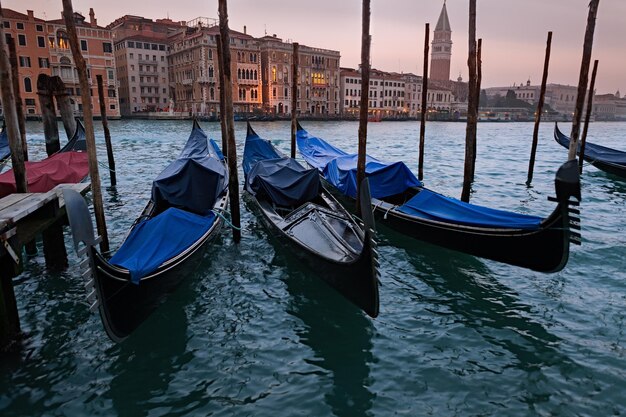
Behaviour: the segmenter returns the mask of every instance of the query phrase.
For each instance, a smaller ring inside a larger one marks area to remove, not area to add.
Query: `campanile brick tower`
[[[430,79],[440,81],[450,81],[451,50],[452,45],[451,36],[451,30],[447,12],[446,4],[444,0],[444,4],[435,29],[434,32],[434,38],[432,42],[431,65]]]

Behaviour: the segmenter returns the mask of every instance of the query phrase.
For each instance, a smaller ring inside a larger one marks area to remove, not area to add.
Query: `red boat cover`
[[[32,162],[28,161],[24,163],[27,177],[28,188],[28,192],[46,192],[52,189],[59,184],[66,183],[77,183],[87,176],[89,172],[87,152],[82,152],[71,151],[58,153],[41,161]],[[0,174],[0,198],[12,193],[16,192],[15,180],[13,170],[8,171]]]

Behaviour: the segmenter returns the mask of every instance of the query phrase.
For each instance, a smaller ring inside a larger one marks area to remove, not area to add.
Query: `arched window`
[[[210,89],[210,99],[213,100],[215,99],[215,91],[213,87],[211,88]]]
[[[258,77],[257,70],[254,70],[254,80],[258,80]]]
[[[208,75],[210,78],[214,77],[214,71],[213,67],[209,67],[208,71]]]
[[[57,47],[63,49],[69,49],[69,38],[67,34],[64,30],[58,30],[57,33]]]
[[[241,69],[238,69],[238,79],[241,79],[242,77]]]
[[[27,78],[24,78],[24,88],[25,92],[32,92],[32,83],[30,78],[29,77],[25,77]]]
[[[245,72],[245,79],[250,79],[250,73],[248,69],[246,69]]]

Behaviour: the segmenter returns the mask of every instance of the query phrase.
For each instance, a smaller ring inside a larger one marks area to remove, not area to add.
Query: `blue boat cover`
[[[246,189],[256,196],[265,195],[277,205],[290,207],[299,205],[316,197],[319,192],[319,176],[316,169],[306,169],[294,159],[285,157],[279,153],[269,141],[261,138],[250,128],[247,133],[243,159],[243,167],[246,178]]]
[[[405,204],[396,209],[406,214],[426,219],[450,223],[474,226],[533,230],[539,228],[542,218],[534,216],[493,209],[467,203],[438,194],[426,189],[422,190]]]
[[[132,282],[137,285],[142,278],[152,273],[164,262],[180,254],[192,245],[208,231],[216,220],[216,215],[211,211],[206,217],[184,211],[176,208],[170,208],[150,219],[136,225],[115,255],[110,259],[110,263],[129,270]]]
[[[319,138],[311,136],[303,129],[297,132],[297,145],[304,159],[312,166],[320,170],[325,179],[345,195],[355,198],[357,189],[356,180],[357,162],[358,158],[357,154],[348,154]],[[404,192],[407,188],[423,186],[420,182],[403,162],[386,163],[367,155],[365,173],[369,180],[372,197],[380,199]]]
[[[217,159],[222,160],[224,160],[225,159],[223,154],[218,144],[213,139],[209,139],[210,144],[213,151]]]
[[[252,168],[258,161],[270,159],[279,159],[283,157],[283,155],[279,154],[272,144],[267,140],[261,138],[249,128],[246,138],[243,157],[243,168],[246,178]]]
[[[306,169],[295,160],[291,158],[285,157],[283,158],[261,160],[254,164],[252,168],[248,174],[247,181],[248,190],[257,196],[262,195],[266,196],[277,205],[289,207],[298,206],[303,203],[314,199],[319,193],[319,175],[316,169]]]
[[[223,193],[227,186],[227,177],[224,165],[216,159],[209,156],[196,156],[174,160],[154,181],[152,189],[152,199],[157,207],[157,211],[161,211],[168,207],[178,207],[199,214],[206,214],[212,209],[219,196]]]
[[[187,142],[178,159],[170,163],[153,182],[152,193],[152,200],[155,204],[158,212],[162,211],[169,207],[177,207],[203,215],[208,213],[213,207],[218,198],[226,189],[228,181],[224,165],[215,158],[210,156],[206,135],[195,122],[194,127]],[[210,148],[216,156],[215,148],[220,149],[214,142]]]
[[[584,159],[588,161],[597,161],[626,166],[626,152],[617,150],[592,143],[586,142]],[[558,136],[557,139],[562,146],[569,148],[570,138],[563,134],[557,127],[556,132]],[[577,154],[580,154],[581,143],[579,141]]]
[[[9,156],[11,152],[9,147],[8,136],[6,130],[6,128],[3,128],[2,132],[0,134],[0,161],[4,160],[5,158]]]
[[[179,159],[192,157],[197,156],[204,156],[208,155],[209,151],[207,140],[207,135],[203,131],[197,124],[197,122],[194,122],[194,126],[187,142],[180,154]]]

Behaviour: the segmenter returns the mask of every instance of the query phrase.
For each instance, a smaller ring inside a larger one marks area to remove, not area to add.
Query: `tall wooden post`
[[[590,83],[588,95],[586,116],[582,135],[581,139],[581,143],[579,157],[579,171],[582,175],[584,157],[585,151],[586,140],[593,104],[594,91],[598,65],[598,60],[595,60]]]
[[[470,197],[471,185],[473,181],[473,162],[475,159],[474,153],[477,129],[477,120],[478,110],[476,94],[477,80],[477,64],[476,21],[476,0],[469,0],[469,42],[468,65],[469,70],[467,123],[466,132],[465,159],[463,187],[461,198],[462,201],[469,202]]]
[[[63,123],[67,138],[71,139],[76,130],[76,122],[73,108],[71,104],[71,100],[64,83],[59,76],[50,77],[50,89],[56,101]]]
[[[482,61],[481,57],[482,53],[482,38],[479,38],[477,42],[476,61],[476,65],[477,73],[475,89],[475,96],[474,98],[475,102],[476,116],[478,121],[478,112],[480,105],[480,94],[482,79]],[[477,140],[476,133],[474,133],[475,136],[472,145],[472,154],[473,158],[471,166],[471,179],[473,183],[475,176],[475,170],[477,154]]]
[[[220,121],[222,136],[222,149],[223,155],[228,156],[228,130],[226,122],[226,114],[224,92],[224,87],[225,83],[224,78],[224,67],[221,36],[218,34],[216,35],[217,51],[218,60],[219,82],[220,86],[219,91],[219,101],[220,113]]]
[[[27,192],[27,185],[24,164],[24,154],[22,148],[18,117],[16,112],[11,69],[7,49],[4,27],[0,23],[0,86],[0,99],[4,114],[15,179],[17,192]],[[0,258],[0,346],[4,347],[20,333],[19,319],[11,275],[7,272],[11,269],[9,265],[3,265],[2,262],[10,262],[6,256],[4,259]],[[0,21],[4,21],[2,7],[0,3]]]
[[[551,49],[552,31],[548,32],[545,56],[541,88],[539,99],[535,116],[535,124],[533,134],[533,139],[529,164],[528,175],[526,185],[530,186],[532,182],[536,152],[538,141],[539,129],[544,105],[548,74]]]
[[[28,161],[28,155],[25,125],[25,119],[23,103],[21,96],[17,56],[15,44],[15,39],[12,37],[8,37],[9,57],[11,67],[15,98],[15,103],[18,119],[23,153],[24,155],[24,161]]]
[[[427,113],[427,102],[428,82],[429,60],[429,23],[426,23],[425,28],[424,58],[423,69],[422,97],[421,104],[421,121],[420,128],[419,151],[418,174],[418,178],[421,182],[423,178],[424,151],[425,139],[425,129]]]
[[[222,46],[221,50],[223,62],[223,68],[224,72],[222,89],[224,90],[224,101],[226,125],[228,132],[228,149],[227,149],[229,169],[229,179],[231,220],[233,224],[233,238],[236,244],[241,240],[240,219],[239,186],[237,167],[237,159],[234,127],[231,66],[230,43],[230,39],[228,21],[227,0],[218,0],[220,33]]]
[[[361,56],[361,87],[360,116],[358,134],[357,184],[356,207],[359,216],[362,216],[362,210],[370,210],[370,207],[360,207],[360,194],[361,184],[365,177],[366,157],[367,128],[369,103],[370,57],[370,45],[371,41],[370,32],[370,25],[371,7],[370,0],[363,0],[362,5],[362,33]]]
[[[11,154],[13,171],[16,183],[16,190],[19,194],[27,192],[27,182],[24,163],[24,153],[22,147],[22,143],[18,117],[15,105],[15,97],[12,76],[12,72],[7,51],[6,39],[3,27],[0,27],[0,84],[2,87],[0,90],[0,97],[2,105]],[[0,21],[4,21],[2,9],[0,3]]]
[[[115,164],[111,140],[110,132],[108,127],[108,123],[106,109],[106,102],[104,96],[103,84],[103,80],[102,75],[99,74],[96,76],[97,80],[98,91],[100,114],[104,132],[105,141],[106,145],[110,176],[110,181],[112,187],[116,186],[116,181]]]
[[[292,66],[291,71],[292,75],[291,102],[291,158],[296,158],[296,143],[297,121],[297,114],[296,110],[297,104],[298,78],[299,56],[299,44],[296,42],[293,43]]]
[[[74,13],[71,0],[62,0],[63,6],[63,14],[67,30],[73,58],[78,72],[80,84],[83,115],[85,125],[86,141],[89,164],[89,168],[95,216],[96,220],[97,230],[102,239],[100,246],[102,252],[109,252],[109,244],[103,205],[100,179],[97,161],[93,121],[93,115],[91,107],[91,90],[88,79],[85,61],[80,51],[74,17]]]
[[[50,82],[50,77],[45,74],[40,74],[37,79],[37,90],[40,103],[46,146],[46,152],[49,157],[60,150],[59,133],[57,119]]]
[[[568,155],[569,160],[575,159],[578,148],[578,143],[582,113],[584,105],[586,91],[593,45],[593,40],[595,28],[596,18],[600,0],[591,0],[589,4],[589,11],[585,36],[584,38],[583,53],[577,93],[577,97],[572,128],[570,139],[571,137]]]

